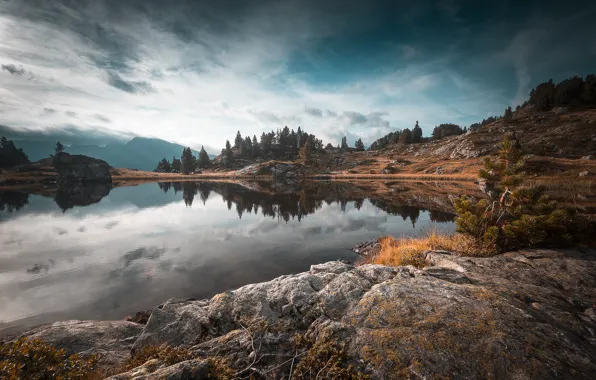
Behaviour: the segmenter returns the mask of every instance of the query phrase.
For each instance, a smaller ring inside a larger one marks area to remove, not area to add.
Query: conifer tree
[[[355,143],[355,148],[359,150],[364,150],[365,148],[361,138],[358,138]]]
[[[493,250],[502,251],[519,248],[546,245],[563,245],[570,242],[577,231],[578,223],[574,210],[560,207],[545,194],[543,188],[523,186],[524,178],[525,158],[518,140],[514,136],[506,135],[501,146],[497,160],[485,158],[484,167],[478,174],[485,184],[488,197],[477,202],[464,196],[456,201],[457,218],[456,219],[457,231],[471,237],[480,245]]]
[[[208,168],[210,164],[210,159],[208,154],[204,148],[204,146],[202,146],[200,151],[199,154],[197,165],[197,167],[202,168]]]
[[[345,135],[343,138],[342,136],[341,145],[341,149],[344,150],[348,148],[347,139],[347,138]]]
[[[234,141],[235,141],[234,147],[237,149],[241,150],[244,142],[244,141],[240,133],[240,131],[237,131],[237,134]]]
[[[400,137],[400,142],[407,144],[411,143],[412,141],[412,132],[407,128],[403,130]]]
[[[413,143],[417,143],[421,142],[423,132],[417,121],[416,120],[416,124],[412,132],[412,141]]]
[[[253,135],[252,144],[252,156],[255,157],[260,157],[261,155],[261,151],[260,146],[257,139],[256,135]]]
[[[56,155],[60,153],[64,152],[65,148],[64,148],[63,144],[62,144],[58,141],[56,144],[55,151]]]
[[[184,149],[183,150],[180,161],[181,161],[181,172],[184,174],[190,174],[194,169],[196,165],[195,158],[192,153],[192,150],[188,147]]]

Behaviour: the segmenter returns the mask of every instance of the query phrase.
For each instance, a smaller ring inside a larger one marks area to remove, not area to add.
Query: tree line
[[[169,173],[179,173],[188,174],[208,168],[211,166],[211,161],[209,156],[202,145],[198,158],[194,156],[190,146],[183,149],[180,159],[173,157],[171,162],[164,158],[159,161],[154,172]]]
[[[21,148],[17,149],[13,142],[9,140],[3,135],[0,139],[0,167],[10,167],[29,163],[30,162],[27,155],[25,153]]]

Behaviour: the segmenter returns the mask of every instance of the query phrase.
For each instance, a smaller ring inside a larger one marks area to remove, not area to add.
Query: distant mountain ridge
[[[154,170],[159,160],[163,158],[170,160],[174,157],[180,158],[184,146],[155,138],[136,137],[125,143],[117,143],[109,144],[104,147],[96,145],[87,145],[75,144],[66,147],[65,152],[72,154],[80,154],[106,161],[110,166],[118,168],[127,168],[148,171]],[[53,154],[56,142],[48,141],[14,140],[14,143],[17,148],[22,148],[31,161],[37,161],[41,159],[46,158]],[[193,155],[198,156],[198,152],[193,149]],[[210,155],[211,159],[215,156]]]

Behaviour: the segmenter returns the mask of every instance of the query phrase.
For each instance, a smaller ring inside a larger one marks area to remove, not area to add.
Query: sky
[[[412,128],[417,120],[427,137],[440,122],[468,125],[523,102],[534,85],[552,78],[556,81],[594,71],[596,60],[596,4],[588,1],[505,1],[491,2],[444,0],[401,1],[321,0],[167,1],[149,0],[0,0],[0,134],[35,140],[60,138],[67,143],[80,142],[104,144],[137,136],[155,137],[216,153],[239,132],[253,136],[282,127],[301,128],[335,145],[346,135],[350,144],[360,137],[367,144],[395,129]]]

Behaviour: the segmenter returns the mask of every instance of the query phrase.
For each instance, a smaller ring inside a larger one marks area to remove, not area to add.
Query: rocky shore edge
[[[316,368],[317,355],[326,355],[311,348],[319,341],[333,341],[344,349],[343,366],[375,379],[412,378],[589,379],[596,369],[596,250],[522,250],[485,258],[461,257],[442,252],[428,251],[425,256],[430,266],[424,268],[371,265],[354,266],[340,262],[330,262],[312,266],[308,272],[282,276],[267,282],[247,285],[233,291],[218,294],[209,300],[186,300],[172,299],[139,317],[138,321],[68,321],[52,323],[23,332],[20,336],[40,339],[72,353],[98,355],[100,366],[116,367],[145,347],[163,345],[188,348],[195,358],[170,365],[156,359],[110,378],[114,380],[133,379],[208,379],[207,364],[212,357],[225,360],[238,378],[287,378],[302,360],[310,360]],[[302,350],[292,343],[297,335],[313,343]],[[326,370],[322,360],[320,371]]]

